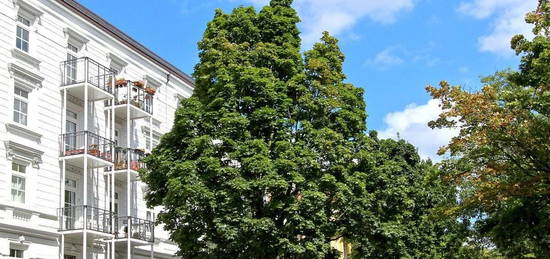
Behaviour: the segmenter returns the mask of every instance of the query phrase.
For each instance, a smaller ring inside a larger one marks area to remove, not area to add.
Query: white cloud
[[[367,60],[366,64],[374,67],[381,70],[384,70],[390,67],[402,64],[404,62],[403,59],[398,56],[395,52],[396,47],[389,47],[376,54],[374,58]]]
[[[403,11],[409,10],[414,7],[414,0],[393,0],[389,1],[385,0],[295,0],[294,5],[298,11],[302,19],[303,39],[305,46],[311,45],[321,37],[323,31],[328,31],[334,35],[340,34],[350,29],[360,20],[366,17],[376,22],[383,23],[393,23],[396,19],[397,14]],[[243,0],[258,6],[262,6],[268,4],[270,0]]]
[[[417,49],[411,50],[407,48],[400,45],[396,45],[387,47],[381,51],[376,54],[365,62],[366,66],[374,67],[375,69],[382,70],[386,70],[393,67],[406,63],[424,66],[429,68],[433,67],[437,65],[441,62],[441,59],[433,56],[430,53],[430,49],[434,46],[429,41],[426,48],[421,49]]]
[[[508,56],[514,54],[510,47],[510,41],[513,36],[517,34],[523,34],[530,38],[532,35],[531,31],[532,27],[525,22],[524,18],[526,13],[535,9],[537,4],[537,0],[473,0],[468,2],[462,2],[458,9],[460,12],[478,19],[493,19],[492,24],[491,33],[482,36],[478,39],[479,45],[479,50],[485,52],[489,52],[504,56]]]
[[[450,139],[458,134],[458,130],[442,129],[432,129],[427,126],[428,122],[437,118],[441,111],[438,100],[431,100],[423,105],[410,104],[401,111],[392,112],[386,115],[385,120],[386,128],[378,133],[381,138],[404,139],[416,146],[421,157],[425,159],[430,158],[434,161],[438,161],[442,158],[437,155],[437,150],[441,147],[449,143]]]

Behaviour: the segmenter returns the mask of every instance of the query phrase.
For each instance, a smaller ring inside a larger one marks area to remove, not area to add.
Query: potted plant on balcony
[[[140,81],[142,80],[138,81],[134,81],[133,84],[133,85],[139,88],[143,89],[145,84],[144,85],[144,81]]]
[[[130,168],[131,170],[138,171],[140,169],[140,165],[139,161],[134,160],[130,162]]]
[[[120,79],[116,79],[115,84],[117,87],[121,87],[126,86],[127,82],[124,78],[118,78]]]
[[[126,168],[126,163],[123,161],[117,161],[115,164],[115,170],[121,170]]]
[[[156,89],[152,87],[146,87],[145,90],[149,95],[154,95],[156,93]]]
[[[100,150],[98,149],[98,145],[96,144],[91,144],[89,148],[88,154],[89,153],[91,155],[95,156],[99,156],[100,154]]]

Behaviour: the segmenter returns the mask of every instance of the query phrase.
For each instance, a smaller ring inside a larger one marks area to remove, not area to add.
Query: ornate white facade
[[[63,259],[102,258],[172,258],[177,249],[161,226],[155,226],[153,222],[159,208],[149,209],[142,198],[148,187],[139,180],[138,171],[143,165],[139,160],[158,143],[160,136],[171,128],[178,101],[191,95],[194,83],[188,76],[73,0],[1,0],[0,5],[0,247],[0,258],[59,258]]]

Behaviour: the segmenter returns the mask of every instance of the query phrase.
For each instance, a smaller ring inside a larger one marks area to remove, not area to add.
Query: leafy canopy
[[[537,10],[527,15],[526,21],[534,25],[535,38],[529,41],[522,35],[515,36],[512,40],[512,47],[521,58],[519,71],[502,71],[483,79],[484,86],[479,92],[468,92],[457,86],[452,87],[446,82],[442,82],[439,88],[427,87],[433,98],[441,101],[443,111],[437,120],[430,122],[430,127],[445,128],[459,128],[461,133],[439,152],[449,152],[454,157],[443,164],[447,177],[461,189],[460,205],[448,208],[445,214],[483,215],[483,219],[477,223],[481,233],[492,238],[493,242],[508,256],[519,257],[523,256],[550,257],[550,207],[549,203],[550,165],[550,81],[550,40],[549,36],[550,4],[547,0],[540,0]]]
[[[237,7],[230,15],[217,10],[198,45],[200,61],[195,68],[196,87],[193,96],[181,102],[171,131],[163,136],[159,145],[146,160],[148,169],[142,174],[142,179],[150,188],[146,198],[150,206],[164,206],[157,221],[164,224],[179,247],[179,256],[195,258],[323,258],[337,256],[329,242],[343,237],[354,245],[357,256],[416,256],[432,254],[457,246],[449,234],[456,221],[433,223],[425,218],[429,209],[442,202],[448,202],[449,194],[437,180],[429,180],[424,174],[433,174],[433,167],[420,161],[413,147],[403,142],[385,141],[364,134],[366,115],[362,89],[344,82],[343,64],[344,58],[335,38],[326,33],[314,47],[302,55],[300,51],[301,42],[296,24],[299,19],[289,0],[273,0],[257,13],[253,7]],[[431,187],[437,191],[433,197],[428,194]],[[393,249],[384,252],[386,246]]]

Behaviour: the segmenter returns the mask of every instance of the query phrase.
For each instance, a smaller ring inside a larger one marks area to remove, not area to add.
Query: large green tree
[[[195,70],[196,86],[194,95],[183,102],[176,114],[174,129],[162,138],[161,143],[147,160],[149,170],[143,177],[151,188],[148,197],[150,205],[163,205],[165,209],[158,219],[170,229],[172,239],[180,245],[180,255],[187,257],[239,257],[246,258],[305,257],[323,257],[331,252],[329,242],[334,231],[330,223],[333,210],[327,207],[336,204],[333,193],[323,191],[323,182],[336,181],[323,176],[337,166],[332,163],[335,150],[328,150],[327,142],[332,141],[334,148],[345,151],[344,138],[326,126],[326,120],[337,119],[341,124],[346,109],[338,105],[344,101],[333,97],[338,91],[325,92],[325,88],[334,87],[344,78],[329,79],[324,67],[340,61],[341,57],[323,57],[328,51],[324,47],[328,42],[317,45],[318,52],[311,55],[311,74],[304,71],[305,64],[300,51],[301,43],[296,25],[299,21],[290,1],[274,0],[258,13],[251,7],[241,7],[228,14],[217,11],[199,43],[200,61]],[[321,116],[328,117],[317,123],[311,123],[309,112],[314,109]],[[354,88],[349,88],[356,92],[350,97],[362,101],[362,93]],[[364,124],[365,116],[359,114],[357,120]],[[318,97],[311,94],[312,88],[318,88]],[[316,85],[307,83],[314,80],[324,81]],[[364,107],[359,105],[359,111],[364,114]],[[325,102],[326,106],[320,107],[319,102]]]
[[[289,0],[273,0],[257,13],[253,7],[241,7],[226,15],[218,9],[199,43],[200,61],[195,68],[196,87],[193,96],[181,102],[172,130],[163,136],[159,145],[146,160],[148,169],[141,176],[150,188],[146,198],[150,206],[164,206],[158,220],[170,231],[171,239],[179,245],[179,254],[184,257],[247,258],[323,258],[337,255],[330,247],[331,240],[344,238],[353,243],[358,257],[372,256],[411,257],[443,253],[452,242],[446,232],[454,229],[456,221],[432,224],[426,218],[429,210],[450,197],[437,180],[430,179],[426,174],[432,175],[433,167],[420,161],[413,147],[403,142],[381,141],[365,134],[367,117],[362,89],[346,83],[342,67],[345,59],[335,39],[326,32],[320,41],[302,55],[300,51],[301,43],[297,26],[299,19]],[[433,198],[427,193],[432,186],[435,190]],[[391,248],[390,252],[382,252],[386,246]]]
[[[461,189],[460,203],[447,209],[444,215],[461,215],[480,216],[476,224],[480,234],[491,239],[503,254],[512,257],[527,257],[550,258],[550,86],[550,3],[546,0],[540,0],[537,10],[527,15],[526,21],[533,24],[535,37],[530,41],[520,34],[512,39],[512,48],[522,57],[518,71],[501,71],[482,80],[485,85],[479,92],[468,92],[457,86],[452,88],[447,82],[442,82],[439,88],[427,87],[433,98],[441,100],[443,112],[438,119],[430,123],[431,127],[446,128],[460,128],[460,134],[451,141],[449,145],[441,149],[441,153],[449,152],[454,157],[444,162],[443,167],[447,177]]]
[[[346,217],[349,222],[343,232],[345,237],[353,243],[353,254],[360,258],[461,258],[464,243],[469,232],[467,228],[468,223],[455,217],[435,218],[432,215],[439,206],[456,204],[454,188],[440,179],[438,169],[429,161],[421,161],[415,147],[403,140],[378,139],[376,132],[371,132],[369,136],[365,136],[357,142],[356,162],[351,170],[352,173],[347,182],[352,189],[349,215]]]

